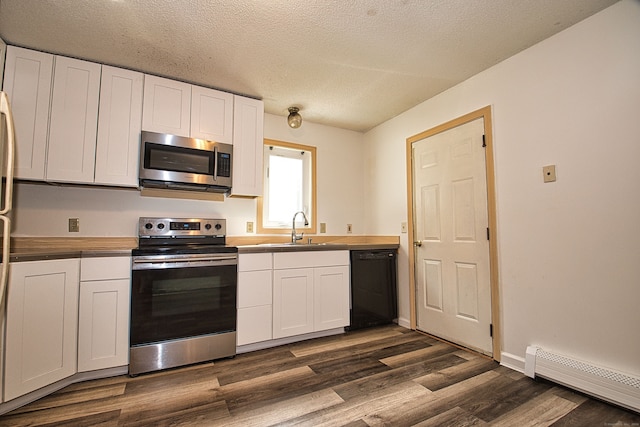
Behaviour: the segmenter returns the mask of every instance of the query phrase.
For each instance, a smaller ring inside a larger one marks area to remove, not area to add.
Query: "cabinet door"
[[[233,107],[234,95],[232,94],[198,86],[192,86],[191,103],[191,116],[190,137],[195,138],[202,139],[224,143],[232,144],[233,140]]]
[[[100,64],[65,57],[57,56],[55,62],[55,66],[50,117],[49,141],[47,151],[47,164],[46,179],[50,181],[65,182],[93,183],[94,179],[96,139],[101,68]]]
[[[10,400],[70,376],[76,373],[79,269],[79,261],[76,259],[12,263],[8,282],[5,355],[5,401]]]
[[[234,100],[234,117],[232,183],[231,195],[244,196],[261,196],[263,192],[263,138],[264,116],[264,106],[262,101],[247,98],[235,95]]]
[[[126,279],[108,280],[81,282],[80,287],[79,308],[78,345],[78,371],[81,372],[128,365],[129,341],[129,314],[130,280]]]
[[[7,49],[3,89],[8,95],[13,111],[16,140],[15,177],[22,179],[44,180],[49,116],[49,108],[53,70],[53,55],[12,46],[8,46]]]
[[[189,137],[190,129],[191,85],[185,83],[149,75],[145,75],[142,129],[146,131],[171,134],[180,136]]]
[[[273,270],[273,339],[314,332],[314,320],[313,269]]]
[[[100,94],[95,169],[95,184],[138,187],[138,166],[142,113],[143,85],[144,74],[136,72],[112,67],[104,65],[102,71]]]
[[[334,267],[314,268],[314,330],[317,331],[343,327],[349,325],[349,302],[350,298],[349,281],[349,266],[338,266]]]
[[[237,329],[237,346],[266,341],[272,339],[272,305],[259,306],[243,308],[238,308]]]

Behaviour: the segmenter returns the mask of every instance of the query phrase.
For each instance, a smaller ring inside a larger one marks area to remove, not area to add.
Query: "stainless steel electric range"
[[[132,250],[132,276],[129,373],[131,375],[233,356],[236,350],[237,247],[226,247],[226,220],[220,219],[167,218],[139,218],[139,248]]]

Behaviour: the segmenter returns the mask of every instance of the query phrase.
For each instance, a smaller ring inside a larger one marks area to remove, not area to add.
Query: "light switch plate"
[[[401,233],[407,233],[407,222],[402,222],[401,225]]]
[[[79,218],[69,218],[68,221],[68,231],[71,232],[79,232]]]
[[[322,223],[321,221],[320,226],[320,233],[326,233],[326,223]]]
[[[347,233],[352,233],[352,224],[347,224]]]
[[[555,165],[549,165],[543,167],[543,179],[545,183],[550,182],[555,182],[556,180],[556,174]]]

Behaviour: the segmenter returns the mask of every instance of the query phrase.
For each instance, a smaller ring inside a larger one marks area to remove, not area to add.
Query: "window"
[[[293,217],[296,212],[303,211],[309,222],[309,226],[304,226],[304,218],[299,214],[296,219],[296,229],[310,233],[316,233],[316,200],[315,167],[316,148],[309,146],[279,141],[264,139],[264,188],[263,197],[258,200],[258,233],[270,234],[287,233],[291,231]]]

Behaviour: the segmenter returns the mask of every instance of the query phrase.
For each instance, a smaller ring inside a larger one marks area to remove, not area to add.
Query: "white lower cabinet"
[[[314,331],[324,330],[348,326],[350,321],[349,312],[350,290],[349,284],[350,278],[350,273],[349,266],[336,266],[330,267],[314,268]]]
[[[343,327],[349,325],[349,251],[307,251],[274,253],[273,291],[273,339]]]
[[[313,317],[314,307],[314,272],[312,268],[274,270],[273,338],[280,338],[314,332],[314,321]]]
[[[239,254],[238,261],[238,292],[237,345],[243,345],[265,341],[272,339],[272,253],[260,253],[258,254]]]
[[[331,251],[302,251],[287,252],[238,254],[238,308],[237,345],[239,346],[344,327],[349,325],[349,303],[350,295],[349,250]]]
[[[5,402],[70,376],[76,374],[78,309],[79,259],[67,259],[11,263],[7,292],[7,303],[4,388]]]
[[[129,337],[129,315],[131,258],[127,257],[121,257],[83,258],[81,262],[81,272],[78,325],[78,371],[82,372],[128,365]]]

